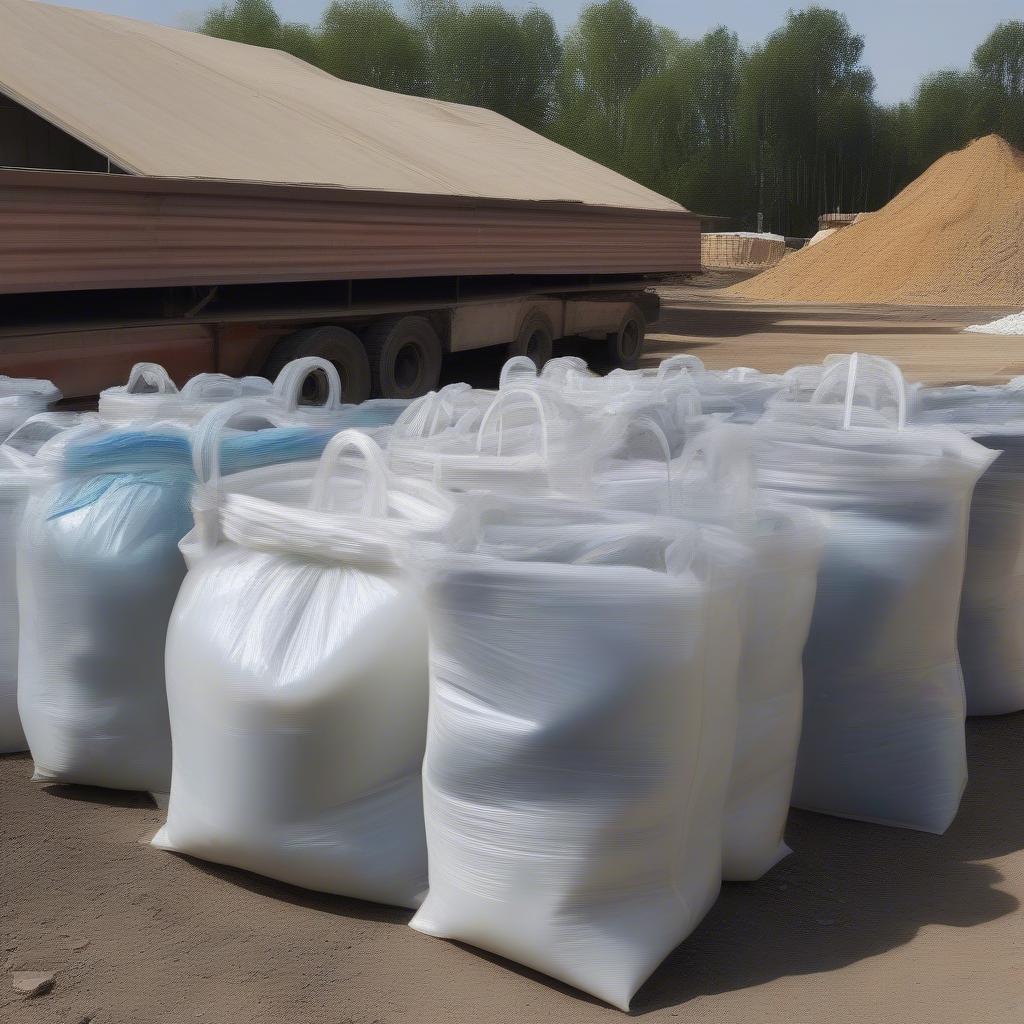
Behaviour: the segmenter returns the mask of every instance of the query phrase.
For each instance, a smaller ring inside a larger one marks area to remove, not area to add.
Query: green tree
[[[558,80],[558,106],[554,134],[560,141],[612,166],[623,167],[632,162],[625,150],[627,138],[627,113],[635,91],[666,68],[668,53],[678,42],[674,35],[658,28],[648,19],[640,16],[629,0],[607,0],[585,7],[564,40],[562,64]]]
[[[854,33],[845,17],[837,12],[813,6],[803,11],[788,13],[785,25],[769,35],[762,45],[754,48],[746,64],[742,91],[743,120],[754,171],[755,209],[764,213],[766,226],[784,233],[806,233],[813,230],[818,213],[838,207],[848,209],[857,204],[858,187],[864,176],[874,83],[872,74],[862,63],[864,38]]]
[[[208,12],[198,29],[205,34],[236,42],[282,50],[308,62],[316,59],[316,35],[306,24],[282,23],[270,0],[235,0]]]
[[[482,4],[465,8],[450,0],[423,0],[418,9],[417,21],[426,43],[427,76],[430,94],[434,98],[485,107],[509,117],[534,130],[543,130],[549,117],[555,80],[561,57],[560,42],[552,17],[535,7],[518,16],[495,4]]]
[[[422,94],[426,87],[426,48],[423,38],[416,28],[400,18],[386,0],[335,0],[325,10],[320,24],[316,63],[331,74],[343,79],[401,93]]]
[[[1024,21],[1008,21],[1001,24],[975,49],[971,66],[977,78],[977,93],[978,127],[983,131],[997,131],[1017,147],[1024,147]]]
[[[978,133],[981,125],[980,109],[982,89],[979,79],[972,73],[946,69],[926,76],[920,84],[914,97],[912,134],[916,167],[922,170],[945,153],[963,147]]]
[[[742,146],[737,115],[739,89],[745,56],[734,33],[720,27],[694,42],[662,36],[664,67],[635,88],[627,104],[625,170],[638,180],[702,212],[714,212],[732,216],[743,214],[743,197],[749,185],[749,171]]]

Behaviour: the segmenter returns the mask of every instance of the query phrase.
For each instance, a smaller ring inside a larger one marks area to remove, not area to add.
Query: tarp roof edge
[[[130,173],[164,177],[294,184],[397,192],[540,201],[580,202],[588,205],[684,212],[685,208],[488,110],[423,98],[405,97],[343,82],[280,51],[265,50],[126,19],[21,0],[0,0],[0,30],[6,26],[11,49],[6,52],[0,37],[0,91]],[[19,60],[27,37],[86,64],[77,88],[45,78],[46,61]],[[160,104],[167,81],[193,99],[209,100],[212,125],[199,124],[192,134],[187,102]],[[167,131],[160,133],[148,167],[129,151],[133,142],[141,153],[156,115],[169,112]],[[109,72],[100,58],[86,61],[77,51],[97,43],[113,48],[111,63],[126,65]],[[217,137],[218,117],[232,128],[231,114],[250,119],[231,139]],[[111,96],[108,133],[88,94]],[[138,112],[115,94],[124,82],[138,83]],[[124,52],[123,34],[135,35],[148,63],[139,69],[140,56]],[[42,27],[62,26],[62,18],[71,22],[62,39],[41,38]],[[292,133],[279,146],[260,147],[277,127]],[[350,181],[324,180],[347,158]],[[106,72],[113,81],[91,83],[81,79]],[[287,101],[279,111],[266,109],[276,94]],[[181,75],[184,64],[194,65],[195,75]],[[369,139],[371,148],[361,153],[359,143]],[[252,126],[264,116],[275,124]],[[306,157],[311,173],[302,173]],[[266,85],[266,99],[257,86]]]

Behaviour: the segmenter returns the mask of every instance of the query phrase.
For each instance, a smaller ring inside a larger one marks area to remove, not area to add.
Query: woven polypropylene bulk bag
[[[604,534],[576,551],[574,563],[549,562],[552,537],[539,550],[529,530],[518,540],[505,533],[499,557],[493,554],[445,555],[428,567],[431,653],[431,705],[424,773],[424,805],[431,889],[411,925],[428,934],[468,942],[576,986],[622,1009],[667,953],[686,937],[712,904],[720,885],[722,812],[735,725],[734,682],[738,644],[737,574],[692,530],[687,541],[661,542],[661,568],[652,568],[650,539],[611,544]],[[635,545],[646,567],[630,564]]]
[[[754,431],[759,487],[778,499],[826,513],[824,548],[810,633],[804,655],[804,721],[792,801],[797,806],[830,814],[941,833],[954,819],[966,781],[964,688],[956,650],[956,630],[971,494],[976,481],[994,456],[987,450],[950,429],[906,427],[903,377],[893,365],[869,356],[831,362],[810,403],[777,403]]]
[[[153,842],[159,847],[238,867],[307,888],[401,906],[418,906],[427,885],[420,774],[427,715],[427,626],[419,590],[402,569],[412,547],[425,539],[438,540],[454,528],[456,505],[424,482],[397,479],[385,469],[383,454],[367,436],[348,430],[329,443],[316,474],[297,487],[296,470],[244,474],[237,484],[254,493],[208,486],[214,492],[197,505],[197,530],[182,543],[190,565],[167,634],[167,680],[174,758],[167,822]],[[367,464],[335,469],[340,456],[358,454]],[[256,495],[288,494],[287,504]]]
[[[17,594],[17,548],[18,534],[35,468],[35,454],[44,442],[52,436],[88,420],[91,414],[73,413],[42,413],[31,417],[13,431],[0,446],[0,754],[26,750],[27,746],[17,707],[18,641],[19,617]]]
[[[606,506],[672,516],[693,523],[714,523],[731,528],[751,553],[750,572],[746,578],[744,627],[737,685],[737,735],[723,826],[723,878],[734,881],[757,880],[790,851],[784,841],[802,721],[803,691],[801,660],[811,621],[822,538],[820,517],[802,508],[766,503],[755,487],[752,459],[752,428],[721,424],[703,428],[676,459],[616,459],[601,466],[595,485],[595,499]],[[669,445],[652,422],[634,421],[634,435],[653,437],[667,456]]]
[[[993,715],[1024,711],[1024,392],[1019,381],[1003,386],[922,388],[916,391],[910,420],[916,424],[946,423],[998,454],[977,483],[972,500],[958,632],[958,649],[964,677],[968,715]]]
[[[138,428],[110,434],[90,427],[66,432],[45,478],[33,487],[21,528],[18,564],[18,598],[21,611],[17,701],[38,780],[165,792],[169,781],[170,743],[163,686],[163,642],[167,621],[184,569],[176,544],[192,525],[188,505],[192,481],[186,432]]]

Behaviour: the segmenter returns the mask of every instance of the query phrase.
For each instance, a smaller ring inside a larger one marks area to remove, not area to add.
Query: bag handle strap
[[[665,461],[666,473],[666,483],[671,501],[673,477],[673,464],[670,444],[664,431],[658,423],[651,417],[642,415],[630,420],[626,428],[626,434],[645,433],[653,437],[657,443]]]
[[[810,400],[811,404],[822,404],[832,386],[845,376],[845,387],[843,405],[843,430],[851,429],[858,383],[863,384],[869,374],[880,378],[888,384],[897,406],[897,430],[903,430],[906,424],[907,406],[906,384],[902,373],[895,364],[884,358],[855,352],[849,355],[837,358],[826,364],[821,379]]]
[[[340,378],[337,368],[329,360],[315,356],[307,356],[288,362],[278,375],[273,388],[273,395],[291,413],[298,408],[303,384],[310,375],[318,371],[325,375],[328,385],[328,394],[322,408],[332,410],[340,408],[342,400],[342,391]]]
[[[242,398],[223,403],[206,414],[195,428],[192,439],[193,468],[196,478],[212,490],[218,489],[221,481],[221,449],[224,431],[237,419],[244,417],[264,421],[270,426],[287,425],[287,419],[282,416],[279,408],[267,401]]]
[[[127,394],[141,393],[140,389],[142,385],[146,385],[160,394],[178,394],[178,389],[165,368],[159,364],[150,362],[138,362],[132,367],[125,388]]]
[[[477,435],[476,451],[481,453],[486,432],[492,421],[497,417],[496,429],[498,437],[497,448],[497,456],[502,454],[504,408],[513,397],[526,397],[535,408],[541,430],[540,446],[542,459],[547,463],[549,454],[548,420],[542,399],[535,389],[524,387],[515,387],[499,393],[484,413]]]
[[[667,379],[672,375],[676,375],[686,372],[702,372],[706,369],[703,361],[697,356],[690,354],[676,354],[662,361],[658,368],[656,379],[661,380]]]
[[[310,510],[326,511],[329,493],[329,485],[342,455],[352,452],[362,457],[366,467],[366,482],[362,510],[363,517],[386,518],[388,507],[388,472],[384,453],[372,438],[358,430],[347,429],[334,436],[324,449],[313,481],[309,503]]]
[[[524,355],[516,355],[507,360],[503,366],[499,378],[499,391],[515,386],[518,382],[524,381],[535,382],[539,376],[537,367],[533,360]]]

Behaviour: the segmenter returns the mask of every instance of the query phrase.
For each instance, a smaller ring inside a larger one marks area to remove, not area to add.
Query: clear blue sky
[[[942,67],[965,67],[975,47],[999,21],[1024,17],[1024,0],[819,0],[819,4],[844,11],[854,29],[866,38],[865,59],[876,75],[878,100],[887,103],[910,97],[923,74]],[[807,5],[788,0],[632,0],[643,14],[687,37],[695,37],[722,23],[737,31],[744,44],[754,43],[782,22],[787,10]],[[200,0],[60,0],[66,5],[145,19],[179,27],[194,24],[210,5]],[[285,20],[316,22],[326,0],[277,0],[276,8]],[[571,24],[582,5],[580,0],[542,0],[537,4],[552,12],[562,30]],[[520,8],[529,5],[509,0],[507,6]]]

